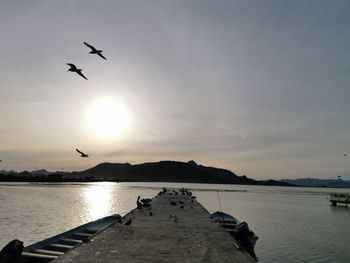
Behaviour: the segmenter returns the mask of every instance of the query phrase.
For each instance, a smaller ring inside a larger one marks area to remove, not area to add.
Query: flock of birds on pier
[[[197,196],[193,196],[191,191],[185,188],[183,188],[179,189],[179,192],[173,189],[171,190],[166,189],[168,188],[163,187],[162,191],[161,191],[157,194],[160,196],[166,194],[170,196],[175,196],[184,195],[190,197],[191,202],[191,206],[190,206],[193,210],[193,203]],[[144,199],[140,199],[140,196],[138,196],[136,204],[138,209],[149,208],[150,210],[151,206],[151,203],[152,199],[147,199],[149,198]],[[178,201],[178,204],[175,200],[171,200],[170,203],[171,206],[175,206],[180,205],[179,207],[180,209],[184,209],[184,202],[181,200]],[[178,216],[175,214],[169,214],[169,218],[171,218],[174,222],[178,223]],[[151,210],[149,214],[149,215],[153,217],[153,213]]]
[[[189,197],[191,201],[191,206],[190,206],[193,210],[193,203],[197,196],[193,196],[192,192],[188,189],[184,188],[179,189],[179,191],[173,190],[175,189],[170,190],[164,187],[163,188],[156,197],[164,195],[173,196],[177,196],[181,195]],[[152,204],[152,199],[146,198],[142,198],[141,200],[141,196],[138,196],[136,202],[137,210],[140,211],[149,211],[148,215],[153,217],[152,207],[151,202]],[[180,200],[179,199],[178,203],[174,200],[173,199],[169,202],[170,206],[176,206],[180,204],[179,208],[184,210],[184,202]],[[179,218],[176,214],[168,214],[170,215],[168,217],[172,220],[177,223]],[[131,217],[123,224],[128,226],[132,224],[133,220],[134,217]],[[122,224],[122,220],[120,219],[119,218],[118,223]],[[130,215],[134,215],[132,211]]]

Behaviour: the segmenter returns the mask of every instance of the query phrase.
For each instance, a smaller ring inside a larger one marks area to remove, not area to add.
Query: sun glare
[[[130,119],[128,112],[125,107],[122,103],[114,99],[110,98],[101,98],[93,102],[93,103],[89,108],[87,112],[87,122],[89,130],[94,132],[94,133],[102,138],[107,139],[112,139],[120,135],[123,131],[128,126]]]
[[[86,211],[85,215],[88,221],[94,220],[106,216],[110,212],[112,204],[112,194],[113,190],[109,187],[111,183],[102,182],[104,183],[97,183],[83,189],[83,196],[86,203],[85,207]]]

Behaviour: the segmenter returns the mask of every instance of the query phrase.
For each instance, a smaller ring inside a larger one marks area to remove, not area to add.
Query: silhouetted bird
[[[20,263],[21,259],[21,256],[23,248],[23,242],[19,240],[15,239],[8,243],[0,252],[0,263]]]
[[[123,225],[131,225],[132,221],[132,218],[131,218]]]
[[[184,202],[180,200],[179,202],[180,204],[184,204]]]
[[[138,196],[136,204],[137,204],[137,208],[140,209],[144,208],[142,207],[142,203],[140,201],[140,196]]]
[[[122,224],[122,218],[120,217],[118,217],[116,221],[120,224]]]
[[[182,205],[179,207],[182,209],[184,209],[184,206]]]
[[[152,210],[149,214],[151,216],[153,216]]]
[[[70,63],[65,63],[70,66],[70,70],[69,68],[68,71],[74,72],[76,73],[85,79],[88,80],[82,73],[82,71],[81,73],[82,69],[78,69],[75,65]]]
[[[89,157],[89,154],[86,154],[77,149],[76,150],[80,155],[80,157],[84,158]]]
[[[92,54],[96,54],[100,56],[102,58],[106,60],[107,60],[102,54],[102,50],[98,50],[93,46],[89,44],[86,42],[83,43],[92,50],[91,51],[91,52],[88,53]]]
[[[344,154],[344,157],[347,157],[347,154]],[[0,161],[1,161],[1,160],[0,159]]]

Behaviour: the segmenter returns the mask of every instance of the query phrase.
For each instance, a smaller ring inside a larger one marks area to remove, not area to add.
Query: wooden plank
[[[91,234],[78,232],[73,234],[75,236],[86,237],[84,238],[90,237],[93,235]]]
[[[41,254],[45,254],[50,255],[59,256],[64,255],[64,252],[55,251],[43,249],[35,249],[37,250],[33,250],[33,252]]]
[[[65,249],[70,249],[74,247],[74,246],[60,244],[56,243],[49,244],[50,247],[60,248]]]
[[[42,259],[46,259],[51,260],[59,258],[57,257],[59,256],[49,255],[41,254],[37,253],[23,252],[22,251],[22,256],[33,258]]]
[[[63,238],[59,240],[66,242],[79,243],[84,242],[81,240],[77,239]]]

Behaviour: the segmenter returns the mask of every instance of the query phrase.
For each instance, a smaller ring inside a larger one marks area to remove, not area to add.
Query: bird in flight
[[[102,58],[106,60],[107,60],[102,54],[102,50],[98,50],[93,46],[89,44],[86,42],[83,43],[92,50],[91,51],[91,52],[88,53],[92,54],[96,54],[100,56]]]
[[[89,80],[82,74],[81,70],[82,72],[82,69],[78,69],[74,64],[70,63],[65,63],[70,66],[70,70],[69,68],[68,71],[75,72],[82,77],[87,80]]]
[[[79,156],[85,158],[90,156],[88,155],[90,154],[86,154],[82,152],[78,149],[75,150],[81,155]]]

